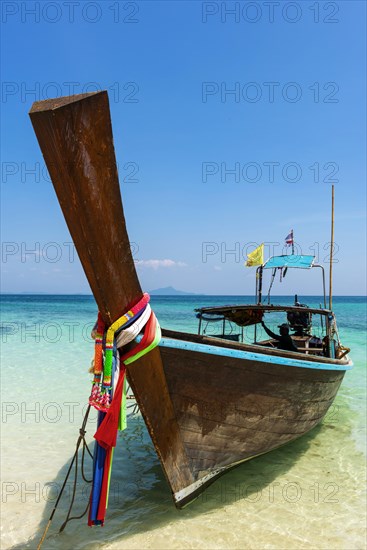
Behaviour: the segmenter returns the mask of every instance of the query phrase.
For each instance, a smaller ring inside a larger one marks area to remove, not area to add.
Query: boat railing
[[[334,314],[330,310],[321,308],[312,308],[298,304],[289,306],[268,304],[264,304],[205,307],[196,309],[196,315],[199,320],[198,334],[224,340],[231,340],[263,347],[276,347],[276,341],[268,338],[264,339],[262,329],[259,334],[259,325],[266,313],[281,314],[286,314],[286,320],[292,330],[291,335],[300,353],[335,358],[342,348],[336,326]],[[282,322],[279,318],[268,327],[276,333],[276,328]],[[317,324],[312,322],[318,315],[320,320]],[[296,324],[297,319],[301,320],[300,324]],[[291,320],[296,321],[292,324]]]

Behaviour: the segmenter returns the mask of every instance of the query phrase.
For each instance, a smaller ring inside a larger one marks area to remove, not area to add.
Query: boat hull
[[[269,362],[267,354],[254,360],[251,353],[248,358],[205,353],[205,346],[199,351],[193,350],[188,340],[185,347],[175,347],[176,340],[165,339],[160,349],[164,371],[170,395],[194,482],[173,494],[176,506],[181,507],[197,496],[210,483],[227,470],[240,463],[270,451],[301,436],[319,424],[326,414],[334,399],[344,376],[346,370],[331,370],[313,362],[300,362],[309,364],[309,368],[296,366],[299,360],[294,360],[294,365],[283,363],[282,358]]]

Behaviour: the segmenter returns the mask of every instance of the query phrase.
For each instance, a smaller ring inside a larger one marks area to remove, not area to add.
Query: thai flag
[[[294,244],[293,235],[293,229],[292,229],[285,239],[285,244],[288,246],[290,246]]]

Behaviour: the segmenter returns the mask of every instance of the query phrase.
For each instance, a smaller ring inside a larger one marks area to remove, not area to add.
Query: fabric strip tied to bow
[[[96,432],[94,436],[96,440],[94,454],[93,479],[89,511],[88,525],[103,525],[108,501],[108,493],[111,471],[113,452],[117,439],[117,433],[119,429],[124,429],[125,424],[121,419],[125,417],[124,409],[126,405],[126,366],[135,361],[158,345],[161,338],[160,326],[148,303],[150,298],[146,292],[140,301],[130,310],[111,325],[107,331],[104,344],[103,340],[104,326],[99,314],[97,324],[97,329],[95,345],[94,374],[93,387],[89,401],[99,412]],[[140,342],[132,349],[124,354],[120,355],[116,348],[132,342],[144,327],[144,334]],[[103,347],[105,351],[105,357],[103,362]]]

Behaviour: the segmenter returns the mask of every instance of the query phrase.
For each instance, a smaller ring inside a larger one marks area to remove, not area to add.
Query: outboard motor
[[[287,320],[291,328],[294,332],[294,336],[299,336],[310,335],[311,331],[312,321],[312,314],[306,311],[305,312],[299,311],[292,312],[287,312]],[[308,308],[307,304],[300,304],[298,301],[298,297],[299,296],[295,295],[295,306]]]

